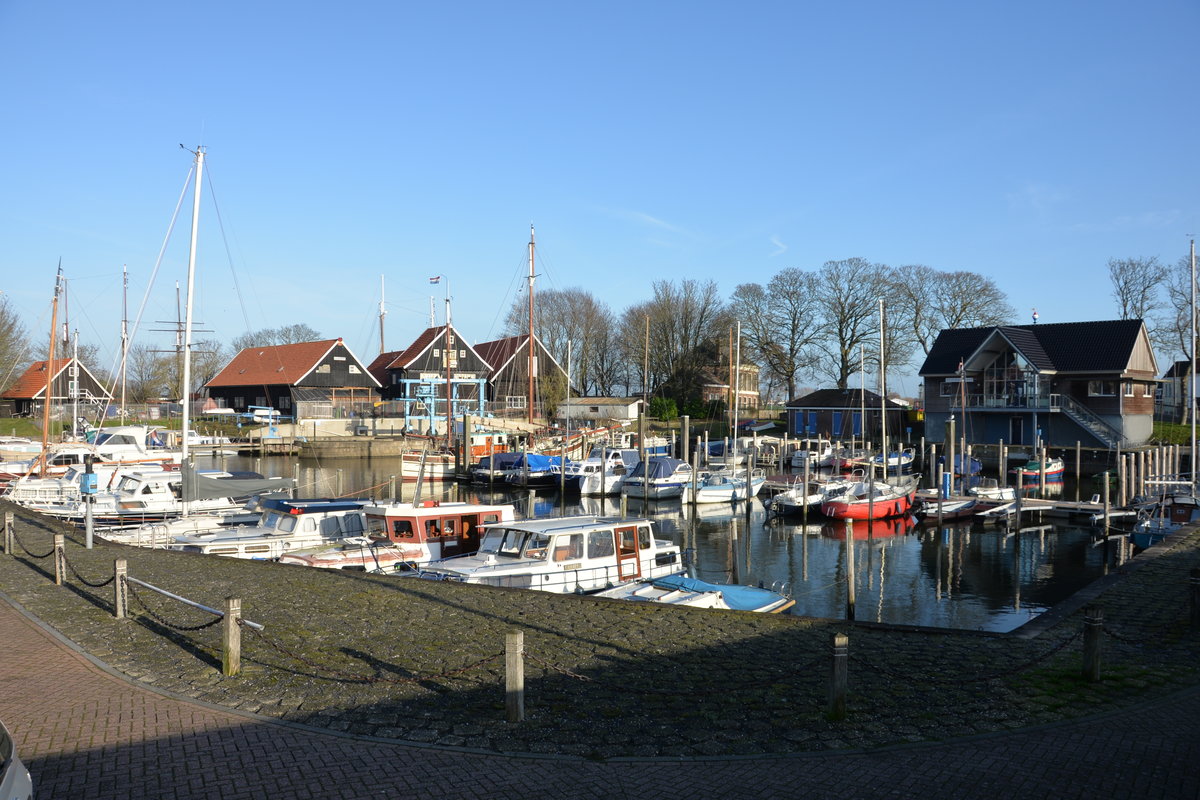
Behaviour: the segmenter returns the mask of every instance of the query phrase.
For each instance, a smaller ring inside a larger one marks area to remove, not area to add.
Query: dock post
[[[1127,504],[1126,495],[1126,481],[1125,458],[1118,454],[1117,461],[1118,495],[1117,500],[1118,506],[1123,507]]]
[[[119,619],[126,619],[128,604],[126,577],[127,573],[127,559],[118,557],[114,562],[114,618]]]
[[[13,512],[4,512],[3,522],[4,530],[4,539],[3,543],[5,555],[13,555],[14,537],[14,516]]]
[[[523,631],[517,630],[506,633],[505,646],[505,685],[506,691],[505,704],[507,721],[511,723],[524,721],[524,660]]]
[[[998,485],[1002,488],[1007,485],[1007,450],[1004,440],[1000,438],[999,442]]]
[[[626,519],[628,511],[628,496],[626,492],[622,491],[620,495],[620,517],[622,520]]]
[[[54,562],[55,584],[59,586],[63,585],[65,570],[65,536],[62,534],[55,534],[53,538],[53,550]]]
[[[335,470],[335,497],[342,497],[344,492],[344,478],[343,471],[340,467]]]
[[[1190,571],[1189,581],[1190,595],[1190,624],[1193,629],[1200,629],[1200,568],[1193,567]]]
[[[241,598],[226,597],[223,621],[222,640],[222,674],[226,676],[236,676],[240,671],[241,630],[240,626],[241,610]]]
[[[681,456],[681,460],[691,463],[690,452],[690,415],[681,415],[680,445],[682,449]]]
[[[398,500],[396,492],[397,486],[396,479],[396,475],[392,474],[389,479],[389,497],[394,502]]]
[[[1075,497],[1076,503],[1080,501],[1081,466],[1081,442],[1077,439],[1075,447],[1075,468],[1076,488]]]
[[[1095,605],[1090,605],[1085,608],[1083,639],[1083,663],[1082,676],[1086,681],[1095,682],[1100,681],[1101,651],[1101,638],[1103,630],[1103,609]]]
[[[834,633],[832,639],[831,664],[827,716],[830,721],[843,721],[846,716],[846,696],[848,680],[848,635],[840,633]]]
[[[534,519],[534,511],[535,489],[529,489],[527,493],[526,510],[526,519]]]
[[[300,464],[298,460],[293,465],[293,484],[291,490],[291,498],[295,499],[299,490],[300,476]]]

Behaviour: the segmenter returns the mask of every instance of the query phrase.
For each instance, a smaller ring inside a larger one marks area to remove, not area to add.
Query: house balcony
[[[1011,393],[1009,394],[971,394],[966,396],[966,406],[968,411],[976,412],[981,411],[1011,412],[1030,411],[1060,411],[1063,404],[1063,397],[1057,393],[1043,393],[1037,394]],[[951,402],[951,409],[959,405]]]

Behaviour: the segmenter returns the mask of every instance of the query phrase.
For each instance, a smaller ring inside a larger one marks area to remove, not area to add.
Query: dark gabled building
[[[1189,420],[1186,416],[1187,398],[1193,392],[1190,384],[1191,366],[1190,360],[1180,360],[1173,363],[1161,379],[1155,393],[1155,419],[1162,421],[1179,423]]]
[[[882,429],[881,397],[868,389],[818,389],[805,396],[791,400],[785,404],[788,436],[799,438],[823,438],[835,441],[848,441],[852,439],[879,441]],[[905,416],[906,408],[889,400],[886,405],[887,417],[887,434],[890,441],[906,439]]]
[[[64,407],[75,402],[102,407],[112,401],[112,395],[103,385],[84,365],[73,358],[55,358],[51,381],[51,407]],[[0,397],[13,403],[13,414],[20,416],[28,416],[41,412],[46,395],[48,372],[47,368],[48,360],[34,362]]]
[[[521,334],[476,345],[476,349],[492,366],[488,381],[488,397],[496,414],[527,414],[530,382],[529,334]],[[538,408],[539,398],[543,401],[549,394],[565,400],[568,375],[535,335],[533,339],[533,376],[534,416],[542,416],[545,408]]]
[[[383,399],[401,404],[406,426],[433,428],[435,419],[446,419],[447,381],[449,377],[452,413],[456,419],[464,413],[478,415],[484,412],[487,378],[491,370],[490,365],[453,326],[427,327],[407,349],[385,353],[375,358],[367,370],[380,382]]]
[[[1158,369],[1146,329],[1141,319],[949,329],[940,332],[919,372],[923,380],[927,440],[941,443],[951,414],[960,419],[956,437],[965,434],[972,443],[1042,444],[1058,447],[1074,446],[1077,441],[1087,446],[1114,447],[1142,444],[1152,435],[1155,393]]]
[[[274,408],[286,416],[333,417],[335,408],[359,408],[372,405],[378,397],[379,383],[339,338],[312,342],[245,348],[205,386],[213,404],[243,413],[251,406]]]

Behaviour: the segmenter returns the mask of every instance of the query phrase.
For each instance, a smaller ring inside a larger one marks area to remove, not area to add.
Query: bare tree
[[[605,351],[611,346],[611,330],[615,321],[611,310],[589,293],[577,288],[562,290],[550,290],[539,294],[535,307],[535,335],[562,366],[567,368],[568,342],[570,343],[572,381],[574,388],[588,394],[603,391],[611,391],[612,379],[611,354]],[[507,335],[522,335],[528,331],[528,303],[526,297],[517,297],[504,321]]]
[[[173,385],[174,361],[173,355],[155,351],[143,344],[137,343],[129,347],[126,371],[127,395],[130,402],[141,403],[170,393]]]
[[[283,345],[314,341],[318,341],[322,338],[320,333],[306,324],[299,323],[275,328],[266,328],[240,335],[231,342],[231,348],[236,353],[246,348]]]
[[[1120,319],[1149,319],[1162,305],[1158,288],[1163,276],[1163,270],[1156,257],[1142,258],[1110,259],[1108,263],[1109,276],[1113,287],[1112,295],[1117,304]]]
[[[814,344],[823,357],[815,363],[816,372],[831,379],[839,389],[847,389],[852,375],[859,370],[861,363],[861,348],[865,349],[877,340],[877,301],[884,289],[887,268],[860,258],[826,262],[817,273],[814,287],[821,314],[821,336]]]
[[[31,359],[30,342],[23,324],[7,296],[0,296],[0,365],[3,365],[3,370],[0,374],[0,390],[6,389],[21,373]]]
[[[799,269],[787,268],[776,274],[765,288],[759,284],[741,284],[731,298],[729,312],[742,323],[743,341],[749,347],[750,355],[763,366],[764,383],[770,388],[776,381],[785,387],[788,399],[795,397],[798,378],[803,371],[810,369],[813,359],[812,349],[821,332],[817,317],[815,275]]]

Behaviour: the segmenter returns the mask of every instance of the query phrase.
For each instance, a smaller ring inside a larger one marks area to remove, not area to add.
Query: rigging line
[[[513,272],[510,283],[501,303],[497,305],[496,314],[488,331],[488,341],[494,339],[497,332],[500,315],[510,312],[513,304],[520,294],[520,290],[515,290],[514,285],[523,280],[528,280],[528,257],[527,252],[521,258],[517,271]]]

